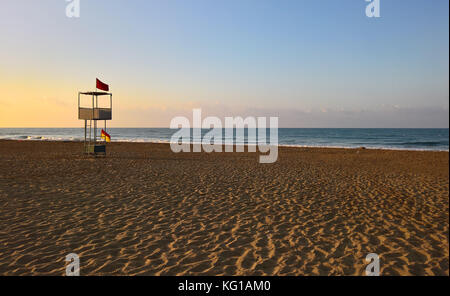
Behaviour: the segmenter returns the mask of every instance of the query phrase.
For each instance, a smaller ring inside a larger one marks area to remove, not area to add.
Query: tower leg
[[[90,154],[91,141],[92,137],[92,120],[88,120],[90,121],[89,126],[89,141],[88,150]]]
[[[87,150],[86,146],[87,130],[87,120],[84,120],[84,152],[85,154]]]

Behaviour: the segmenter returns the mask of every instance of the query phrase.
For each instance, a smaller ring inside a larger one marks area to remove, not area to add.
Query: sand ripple
[[[114,143],[110,148],[111,157],[94,159],[81,156],[79,143],[24,143],[1,141],[0,149],[0,275],[63,275],[65,271],[65,256],[73,252],[80,255],[82,275],[364,275],[365,256],[373,251],[381,256],[381,272],[385,275],[449,275],[448,152],[417,152],[362,151],[331,149],[281,149],[278,163],[268,165],[257,164],[257,154],[172,154],[167,145]]]

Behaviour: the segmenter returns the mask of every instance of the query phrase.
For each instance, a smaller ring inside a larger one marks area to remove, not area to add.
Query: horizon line
[[[450,127],[278,127],[278,129],[449,129]],[[65,128],[69,129],[78,128],[85,129],[81,126],[77,126],[75,127],[0,127],[0,129],[61,129]],[[159,128],[172,129],[169,127],[107,127],[107,129],[116,128],[120,129],[121,128],[126,129],[124,128],[139,129],[146,129]],[[203,129],[209,129],[207,128],[200,128]],[[180,128],[174,128],[175,130]],[[197,128],[195,127],[189,127],[192,128]],[[266,127],[269,129],[271,127]],[[213,128],[208,128],[211,129]]]

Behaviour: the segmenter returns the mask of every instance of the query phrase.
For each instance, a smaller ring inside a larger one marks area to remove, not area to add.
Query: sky
[[[84,124],[77,119],[77,92],[95,90],[95,77],[109,84],[113,95],[113,119],[108,125],[112,127],[168,127],[174,116],[192,117],[192,108],[202,108],[202,116],[279,116],[280,127],[335,127],[362,128],[373,127],[424,128],[449,126],[449,0],[380,0],[380,18],[368,18],[365,13],[367,3],[363,0],[140,0],[80,0],[80,18],[66,17],[67,0],[1,0],[0,5],[0,127],[80,127]]]

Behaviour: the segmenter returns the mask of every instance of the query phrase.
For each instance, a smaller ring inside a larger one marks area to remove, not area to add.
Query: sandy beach
[[[258,164],[258,153],[173,153],[167,144],[113,143],[108,146],[108,156],[104,158],[87,157],[82,154],[82,143],[64,142],[0,141],[0,275],[65,275],[66,254],[75,253],[80,256],[81,275],[365,275],[367,253],[378,253],[381,259],[381,275],[449,275],[449,152],[435,152],[346,149],[280,148],[278,162],[271,164]]]

